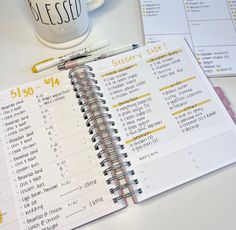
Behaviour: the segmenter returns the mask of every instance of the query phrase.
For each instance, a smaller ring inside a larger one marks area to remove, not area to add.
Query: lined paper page
[[[95,63],[91,63],[102,91],[110,108],[111,113],[130,159],[131,163],[129,170],[133,169],[135,173],[132,178],[137,178],[140,183],[133,188],[142,188],[143,193],[137,196],[137,201],[141,201],[159,193],[236,161],[236,132],[235,125],[212,87],[199,66],[184,39],[171,39],[155,44],[140,48],[130,52]]]
[[[0,93],[1,152],[0,159],[1,169],[0,178],[0,209],[2,216],[0,225],[7,229],[16,229],[16,225],[21,229],[50,229],[71,229],[124,207],[123,203],[114,204],[103,174],[100,166],[89,134],[73,91],[66,73],[62,73],[57,75],[19,86]]]

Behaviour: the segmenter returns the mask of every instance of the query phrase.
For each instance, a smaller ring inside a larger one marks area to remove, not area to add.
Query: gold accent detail
[[[200,106],[207,103],[211,101],[212,100],[208,99],[206,100],[196,104],[192,105],[180,110],[173,113],[171,114],[174,116],[187,111]]]
[[[31,69],[32,72],[34,73],[38,73],[38,71],[36,67],[37,66],[33,66]]]
[[[162,130],[166,128],[166,126],[164,125],[160,127],[144,133],[132,138],[133,139],[130,139],[125,142],[126,144],[130,144],[130,143],[142,138],[149,135]]]
[[[44,60],[35,64],[31,69],[33,73],[38,73],[39,72],[37,68],[37,65],[39,65],[47,62],[53,60],[53,58],[49,58],[49,59]]]
[[[165,57],[175,55],[183,51],[181,50],[183,49],[177,49],[177,50],[164,54],[160,56],[154,57],[156,58],[151,58],[147,60],[147,63],[153,62],[160,59],[165,58]]]
[[[151,95],[150,93],[146,93],[146,94],[132,98],[129,99],[122,102],[120,102],[112,106],[114,108],[121,106],[125,104],[127,104],[134,101],[138,100]]]
[[[45,63],[49,61],[53,60],[53,58],[49,58],[47,59],[42,61],[35,64],[35,66],[38,65]]]
[[[137,64],[132,64],[134,65],[127,66],[121,69],[115,70],[111,72],[106,73],[101,75],[101,77],[108,77],[114,74],[116,74],[120,72],[126,71],[137,66]]]
[[[163,91],[167,89],[172,88],[183,83],[187,83],[185,82],[196,79],[196,77],[194,76],[192,77],[191,77],[184,79],[180,81],[178,81],[175,83],[168,86],[164,87],[160,89],[159,90],[159,91]]]

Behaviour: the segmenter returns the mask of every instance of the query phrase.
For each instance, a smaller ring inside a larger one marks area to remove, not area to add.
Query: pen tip
[[[36,67],[37,66],[33,66],[31,69],[32,72],[34,73],[38,73],[38,71]]]
[[[133,49],[138,48],[140,46],[138,44],[134,44],[132,45]]]

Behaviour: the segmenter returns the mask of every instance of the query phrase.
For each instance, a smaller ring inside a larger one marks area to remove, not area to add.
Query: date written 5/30
[[[29,88],[22,89],[19,87],[15,88],[17,89],[12,89],[10,92],[11,98],[15,98],[26,97],[34,95],[34,89],[31,87],[27,87]]]
[[[15,88],[17,89],[12,89],[10,92],[11,98],[13,99],[15,98],[26,97],[34,95],[35,91],[34,88],[30,87],[24,88],[23,89],[20,87]],[[49,87],[53,88],[57,86],[60,86],[60,80],[58,78],[52,77],[47,78],[43,79],[43,84],[45,85],[49,85]],[[39,87],[41,87],[40,85]]]

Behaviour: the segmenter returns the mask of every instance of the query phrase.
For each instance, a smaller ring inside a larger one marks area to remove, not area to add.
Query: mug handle
[[[88,9],[89,13],[90,12],[100,7],[104,4],[105,0],[86,0],[87,5]]]

